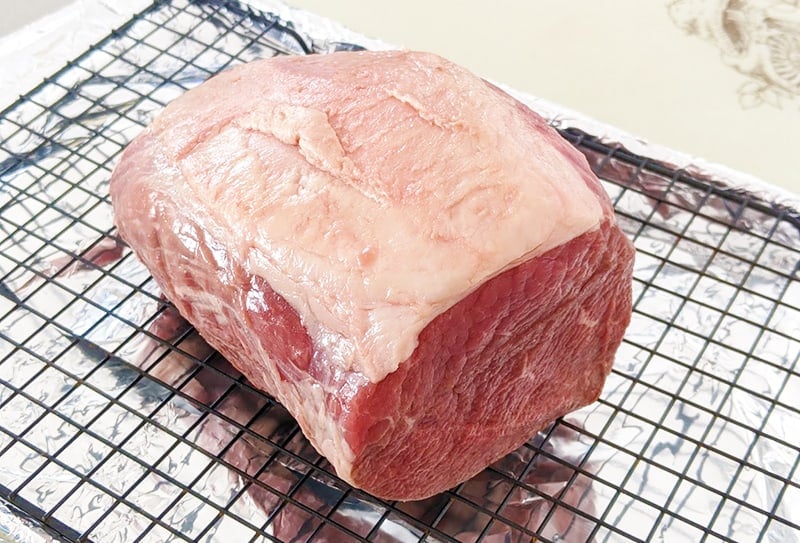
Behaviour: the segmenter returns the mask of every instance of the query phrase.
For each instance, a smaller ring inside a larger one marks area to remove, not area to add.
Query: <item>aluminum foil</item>
[[[686,180],[672,167],[681,157],[671,154],[664,167],[652,168],[623,149],[652,150],[631,140],[609,152],[610,127],[589,131],[592,122],[562,110],[549,116],[556,125],[582,128],[599,141],[568,131],[600,175],[637,250],[634,317],[600,401],[557,421],[516,451],[454,490],[421,502],[387,503],[346,486],[311,448],[284,409],[256,391],[204,343],[160,297],[146,270],[115,238],[106,182],[120,151],[166,102],[228,65],[279,51],[300,54],[304,49],[291,32],[260,23],[242,7],[174,0],[152,9],[4,113],[0,123],[0,433],[0,497],[0,532],[13,541],[46,541],[52,536],[36,527],[40,521],[66,538],[99,541],[377,541],[381,542],[664,541],[800,541],[799,404],[800,391],[800,217],[792,200],[777,190],[736,178],[728,189],[723,169],[703,168],[714,180]],[[375,48],[386,47],[315,16],[272,2],[257,3],[297,29],[305,44],[322,53],[353,44]],[[541,111],[550,106],[528,97]]]

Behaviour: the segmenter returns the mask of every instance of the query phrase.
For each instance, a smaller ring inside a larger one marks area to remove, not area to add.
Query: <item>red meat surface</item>
[[[385,499],[422,499],[460,483],[515,448],[555,418],[597,399],[630,317],[633,248],[616,223],[609,200],[582,157],[533,113],[503,92],[438,57],[406,52],[340,53],[326,57],[270,59],[231,69],[178,99],[127,148],[112,177],[110,190],[119,231],[181,314],[251,382],[285,404],[313,444],[347,482]]]

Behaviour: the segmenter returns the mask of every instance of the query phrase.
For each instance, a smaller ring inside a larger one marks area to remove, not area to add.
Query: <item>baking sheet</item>
[[[471,481],[427,501],[406,504],[383,502],[345,485],[307,443],[283,408],[254,390],[196,336],[161,298],[145,269],[115,240],[106,183],[120,151],[166,102],[229,65],[269,55],[329,51],[357,39],[311,17],[295,22],[287,10],[280,20],[237,3],[174,1],[156,3],[5,111],[0,122],[0,409],[0,496],[6,503],[0,524],[10,534],[96,541],[548,541],[800,541],[798,412],[800,339],[800,217],[795,208],[766,191],[731,190],[725,186],[570,128],[563,132],[589,159],[615,203],[620,222],[637,246],[634,317],[600,401],[565,417]],[[37,535],[36,522],[51,530]]]

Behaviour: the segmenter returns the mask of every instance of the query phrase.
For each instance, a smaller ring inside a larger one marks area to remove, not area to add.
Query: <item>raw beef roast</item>
[[[616,224],[610,201],[582,157],[537,115],[495,87],[438,56],[408,52],[361,52],[267,59],[232,68],[173,101],[126,150],[110,181],[118,231],[149,269],[164,293],[199,332],[254,384],[280,400],[296,418],[309,440],[348,482],[383,498],[407,500],[427,497],[463,481],[519,445],[557,417],[597,399],[630,316],[633,248]]]

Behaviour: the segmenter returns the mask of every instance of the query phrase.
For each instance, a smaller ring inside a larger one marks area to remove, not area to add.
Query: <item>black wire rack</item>
[[[169,100],[228,66],[269,55],[317,53],[311,41],[286,22],[234,2],[169,0],[153,4],[0,114],[0,511],[38,525],[48,536],[68,541],[317,541],[345,542],[700,541],[800,541],[800,407],[800,280],[800,215],[793,210],[673,169],[572,129],[561,134],[585,154],[615,203],[620,222],[637,246],[633,319],[600,401],[560,420],[472,480],[423,502],[385,502],[346,485],[308,444],[285,409],[250,386],[178,319],[134,256],[115,239],[106,183],[121,149]]]

